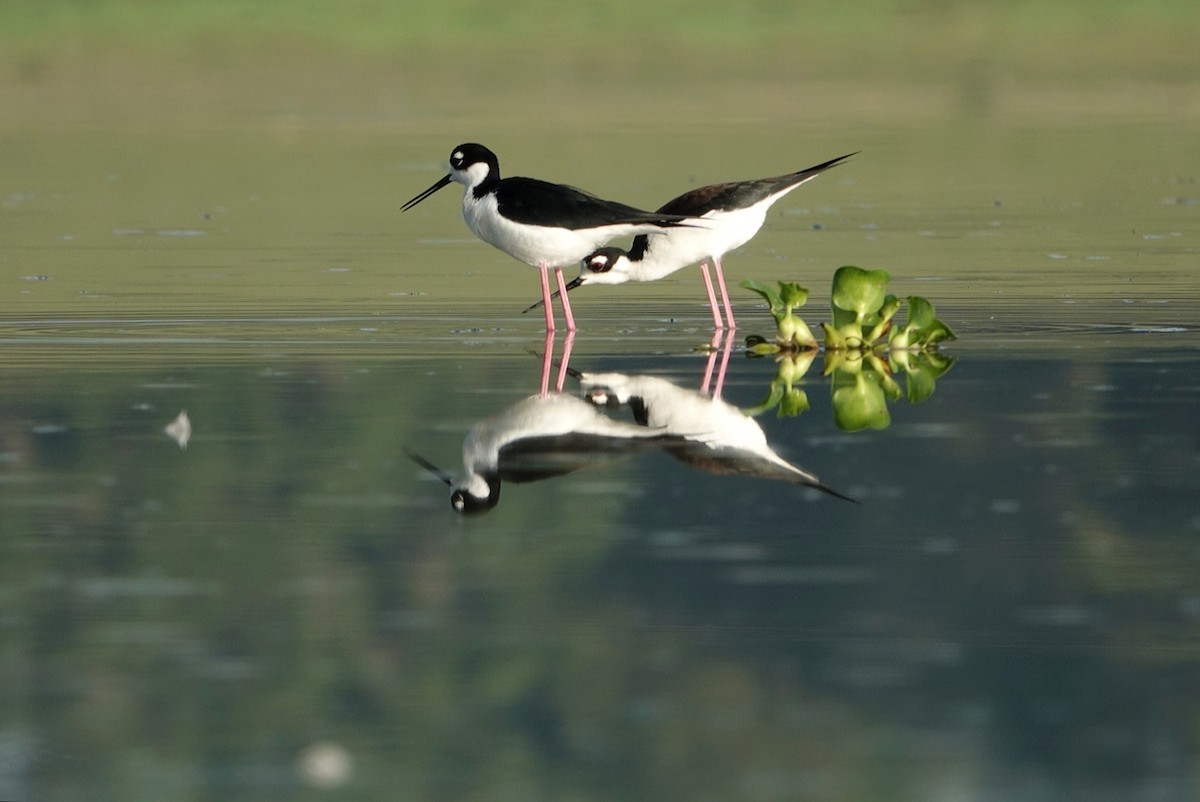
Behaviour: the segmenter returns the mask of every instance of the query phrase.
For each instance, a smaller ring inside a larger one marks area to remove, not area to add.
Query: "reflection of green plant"
[[[891,423],[887,404],[888,399],[894,400],[900,396],[899,388],[887,372],[886,367],[877,356],[856,351],[850,351],[827,355],[824,373],[831,376],[831,395],[835,424],[844,431],[857,431],[865,428],[884,429]]]
[[[749,278],[740,285],[759,294],[768,302],[771,314],[775,319],[778,331],[775,343],[779,348],[794,350],[815,350],[818,346],[817,340],[806,323],[793,313],[793,309],[802,306],[807,302],[808,290],[793,282],[778,282],[778,290],[767,286]]]
[[[936,379],[948,371],[954,362],[953,358],[928,349],[916,352],[894,349],[888,355],[888,365],[893,373],[904,372],[906,396],[909,403],[920,403],[928,399],[934,392]]]
[[[758,404],[743,411],[750,415],[757,415],[777,407],[777,417],[793,417],[808,410],[810,406],[807,394],[804,390],[792,385],[806,374],[815,358],[817,352],[813,350],[782,352],[776,358],[778,368],[776,376],[771,382],[767,396]]]
[[[847,431],[888,427],[891,418],[886,404],[903,396],[911,403],[919,403],[932,396],[937,378],[949,369],[954,359],[937,354],[937,344],[956,338],[948,326],[937,318],[933,305],[921,296],[908,296],[904,301],[887,292],[890,276],[886,271],[844,266],[835,271],[831,296],[832,322],[821,324],[825,332],[825,376],[831,376],[831,390],[836,426]],[[780,417],[795,415],[809,408],[807,394],[791,385],[810,367],[818,345],[808,326],[792,312],[807,301],[808,291],[793,282],[780,282],[778,291],[751,279],[741,283],[767,300],[779,331],[773,341],[759,336],[747,337],[746,344],[749,356],[778,355],[779,371],[763,401],[746,411],[754,415],[776,407]],[[893,321],[902,308],[906,308],[906,322],[899,326]],[[902,390],[893,375],[904,374],[906,387]]]
[[[844,350],[826,353],[823,375],[831,376],[831,398],[836,426],[845,431],[856,431],[865,428],[883,429],[891,423],[887,403],[896,401],[903,395],[911,404],[922,403],[934,392],[936,379],[948,371],[954,359],[931,351],[890,351],[885,359],[872,351]],[[899,373],[904,373],[906,388],[902,391],[894,376]]]

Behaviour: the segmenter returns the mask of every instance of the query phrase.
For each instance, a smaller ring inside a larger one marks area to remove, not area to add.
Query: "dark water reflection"
[[[863,503],[852,504],[782,482],[695,470],[656,448],[533,483],[504,485],[504,501],[486,516],[463,518],[447,510],[445,485],[405,457],[404,446],[452,464],[473,424],[539,393],[543,366],[521,346],[414,356],[247,353],[237,361],[193,358],[172,366],[131,349],[122,365],[19,357],[0,380],[0,632],[0,798],[257,798],[290,796],[321,787],[346,798],[853,799],[1001,798],[1184,799],[1196,796],[1200,581],[1196,351],[1128,349],[1069,356],[1019,350],[966,352],[924,404],[893,404],[890,427],[847,434],[834,427],[827,379],[804,378],[813,409],[795,418],[755,417],[773,449]],[[710,355],[671,345],[651,356],[604,349],[580,337],[562,396],[644,435],[627,410],[598,410],[583,400],[632,376],[694,394],[704,386]],[[720,398],[746,408],[761,400],[776,366],[732,355]],[[163,431],[184,408],[193,428],[185,450]]]
[[[409,449],[408,456],[450,487],[452,509],[463,514],[487,513],[499,503],[503,482],[532,482],[562,476],[618,455],[661,450],[685,463],[716,474],[743,475],[785,480],[846,499],[813,474],[787,462],[771,448],[754,417],[720,398],[736,334],[714,334],[701,389],[692,391],[659,377],[612,373],[582,373],[569,367],[575,334],[566,335],[562,357],[554,359],[555,336],[547,333],[542,358],[542,379],[538,392],[487,416],[470,428],[462,446],[463,466],[456,476]],[[631,411],[632,421],[621,421],[602,414],[599,409],[625,407]],[[579,381],[582,399],[563,392],[568,374]],[[168,428],[173,432],[181,426],[177,420]],[[558,373],[552,388],[549,378]]]

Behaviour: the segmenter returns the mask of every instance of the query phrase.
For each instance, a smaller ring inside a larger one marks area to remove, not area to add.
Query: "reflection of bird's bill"
[[[585,282],[581,276],[572,280],[565,285],[566,291],[571,291],[580,286]],[[543,306],[544,300],[540,300],[523,310],[522,315]],[[559,298],[561,294],[559,291],[554,291],[550,296],[551,301]]]
[[[440,480],[449,486],[453,486],[453,477],[445,471],[443,471],[424,458],[407,448],[404,448],[405,454],[413,461],[425,469]]]
[[[440,179],[431,186],[407,202],[401,207],[401,211],[406,211],[419,203],[450,183],[453,180],[452,175],[448,174]]]

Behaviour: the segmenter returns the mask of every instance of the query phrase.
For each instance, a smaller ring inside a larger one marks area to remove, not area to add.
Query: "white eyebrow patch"
[[[464,154],[460,151],[456,151],[453,155],[454,160],[461,160],[464,158]]]

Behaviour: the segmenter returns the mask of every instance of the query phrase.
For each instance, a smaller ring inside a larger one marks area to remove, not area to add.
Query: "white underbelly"
[[[644,263],[645,280],[652,280],[685,267],[714,257],[718,257],[745,244],[755,235],[765,220],[765,214],[755,209],[727,212],[716,212],[695,220],[696,227],[678,227],[670,229],[663,235],[650,237]]]
[[[622,232],[618,227],[602,230],[574,230],[558,227],[528,225],[509,221],[496,212],[494,198],[486,198],[479,201],[464,199],[462,212],[465,222],[476,236],[520,261],[531,266],[561,267],[577,265],[586,256]]]

